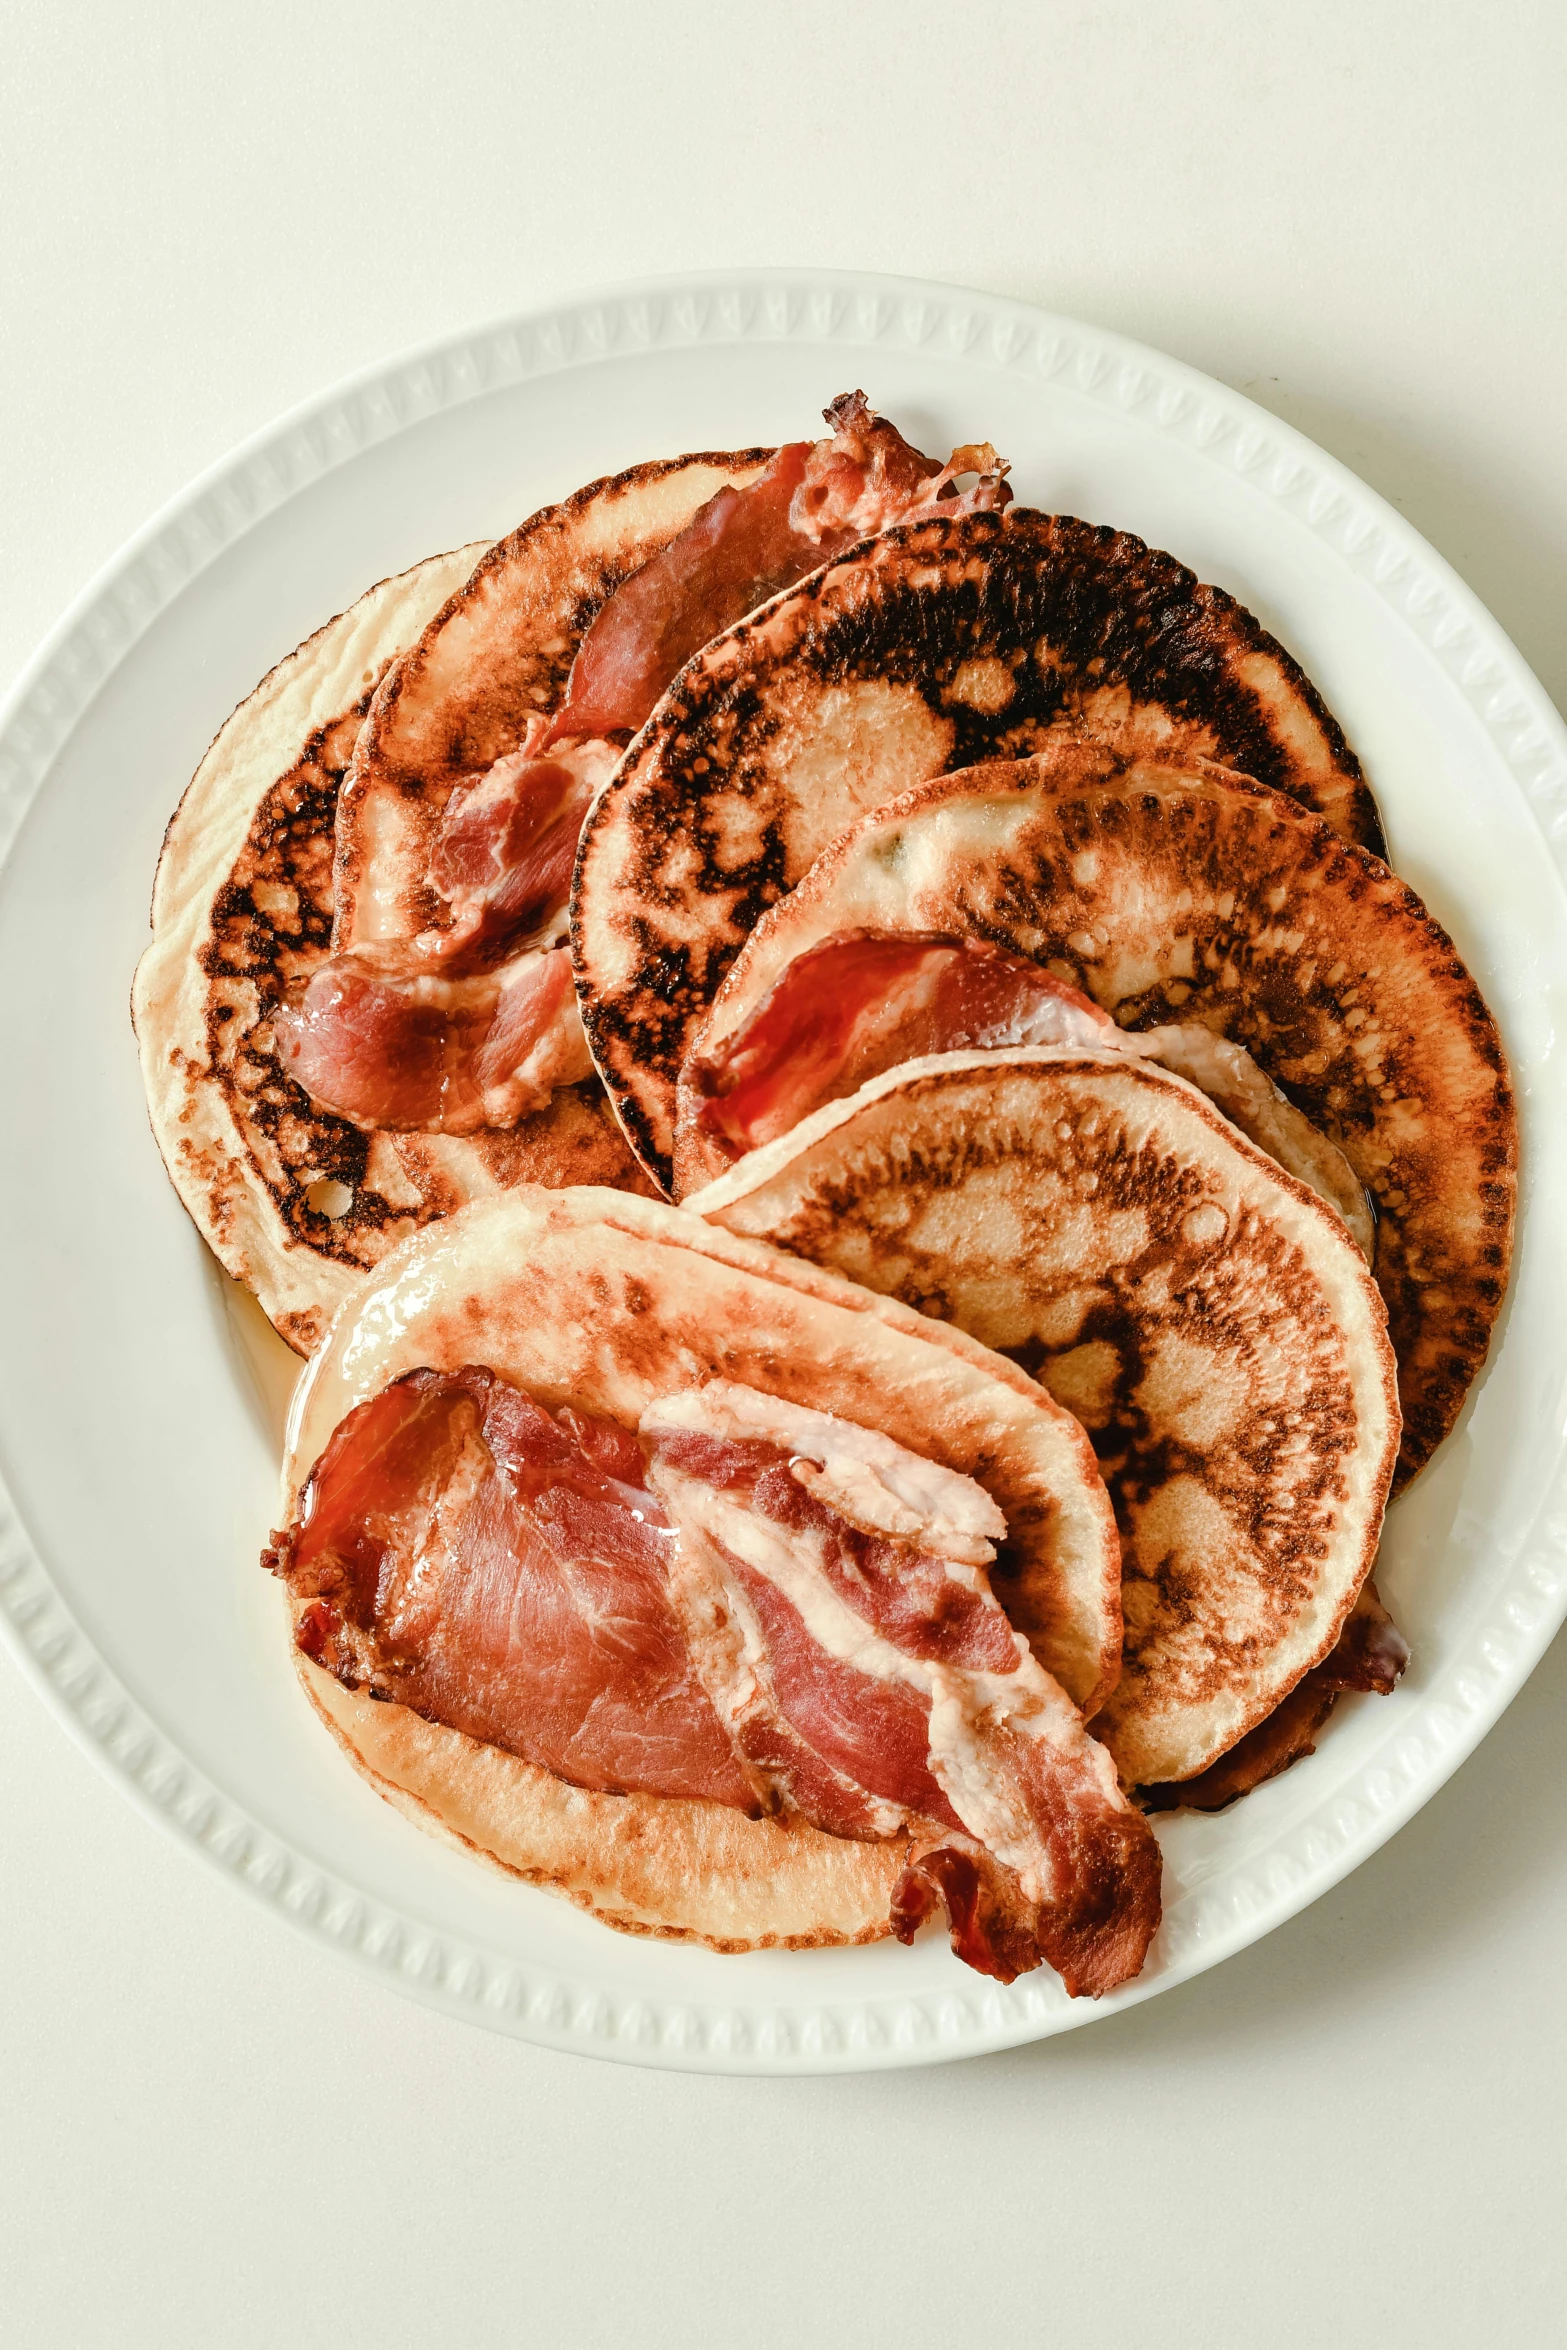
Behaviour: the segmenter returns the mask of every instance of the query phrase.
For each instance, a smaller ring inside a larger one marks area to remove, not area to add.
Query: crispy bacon
[[[366,1128],[468,1133],[482,1126],[504,1127],[545,1104],[556,1086],[588,1075],[590,1063],[575,1012],[567,949],[539,947],[557,928],[591,791],[579,774],[535,752],[543,721],[530,728],[530,744],[453,792],[437,837],[428,877],[448,919],[412,939],[356,945],[316,968],[299,1000],[280,1005],[273,1022],[280,1063],[321,1106]]]
[[[894,1891],[891,1915],[893,1932],[902,1943],[911,1944],[919,1928],[945,1908],[951,1945],[957,1957],[977,1971],[1004,1981],[1013,1980],[1033,1964],[1027,1935],[1011,1925],[1001,1905],[985,1900],[986,1885],[978,1855],[951,1845],[943,1845],[924,1853],[903,1872]]]
[[[853,1522],[820,1497],[832,1486],[801,1475],[865,1433],[740,1389],[716,1386],[650,1408],[641,1426],[652,1447],[647,1479],[681,1535],[670,1591],[686,1625],[694,1662],[741,1755],[817,1824],[841,1835],[908,1833],[912,1851],[893,1909],[893,1928],[906,1939],[940,1895],[958,1955],[1005,1982],[1048,1959],[1074,1995],[1099,1995],[1138,1971],[1158,1922],[1160,1861],[1150,1831],[1121,1794],[1109,1758],[1003,1616],[981,1567]]]
[[[1390,1694],[1409,1662],[1410,1648],[1382,1601],[1372,1581],[1365,1583],[1333,1651],[1318,1669],[1326,1685],[1337,1691]]]
[[[947,1051],[1055,1044],[1118,1050],[1124,1033],[1085,996],[1037,965],[978,939],[858,931],[831,937],[796,957],[737,1031],[712,1052],[688,1057],[680,1081],[698,1097],[697,1125],[734,1159],[788,1131],[813,1109],[853,1093],[872,1077],[911,1059]]]
[[[1004,463],[990,444],[970,444],[953,451],[945,467],[915,450],[891,424],[871,410],[862,390],[839,396],[823,413],[834,434],[812,447],[790,511],[791,529],[816,547],[818,563],[847,546],[903,522],[1003,508],[1012,500]],[[959,492],[956,480],[969,473],[976,477],[970,490]]]
[[[962,1828],[929,1768],[929,1706],[913,1688],[824,1653],[799,1611],[769,1578],[731,1554],[725,1565],[759,1627],[773,1703],[750,1710],[732,1725],[737,1746],[748,1761],[763,1768],[814,1823],[842,1835],[873,1835],[886,1827],[886,1808]],[[780,1749],[785,1759],[772,1765],[765,1758]],[[783,1467],[779,1454],[770,1451],[768,1465]],[[661,1465],[675,1465],[666,1445]]]
[[[708,501],[675,539],[621,585],[595,618],[577,650],[566,697],[553,729],[558,736],[603,736],[640,727],[675,675],[703,644],[824,559],[790,530],[790,505],[802,481],[810,443],[783,446],[760,476],[742,491],[727,485]]]
[[[988,445],[956,451],[947,468],[920,454],[856,392],[840,396],[824,413],[834,432],[824,442],[787,444],[754,481],[741,490],[727,485],[703,506],[679,535],[617,589],[594,620],[578,649],[564,703],[553,724],[555,738],[609,735],[640,727],[689,657],[767,600],[866,536],[934,510],[946,514],[1005,505],[1009,497],[1002,465]],[[953,486],[957,475],[980,471],[975,487],[960,494]]]
[[[417,1369],[348,1414],[311,1473],[296,1526],[276,1538],[267,1561],[307,1605],[298,1631],[301,1648],[340,1679],[521,1757],[585,1788],[708,1798],[754,1813],[759,1801],[694,1673],[665,1589],[673,1537],[662,1511],[640,1482],[640,1450],[626,1432],[576,1413],[555,1418],[491,1371],[471,1366],[450,1374]]]
[[[365,1128],[465,1133],[485,1125],[503,1126],[547,1102],[555,1086],[587,1075],[590,1065],[576,1015],[568,949],[524,954],[496,968],[464,971],[459,957],[433,959],[412,945],[355,948],[318,968],[297,1003],[280,1005],[272,1021],[280,1063],[321,1106]]]

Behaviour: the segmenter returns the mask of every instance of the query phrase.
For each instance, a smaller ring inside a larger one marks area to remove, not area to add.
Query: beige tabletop
[[[287,405],[408,344],[587,285],[659,271],[787,262],[910,272],[1033,299],[1173,351],[1303,428],[1394,502],[1486,600],[1558,701],[1567,701],[1567,16],[1550,0],[970,0],[970,5],[492,0],[281,0],[252,11],[202,0],[12,0],[0,28],[0,688],[84,581],[168,495]],[[630,2072],[495,2039],[394,1997],[254,1911],[138,1819],[0,1658],[0,2340],[20,2346],[670,2344],[1147,2343],[1165,2346],[1543,2344],[1563,2340],[1567,2078],[1567,1652],[1560,1643],[1478,1755],[1395,1842],[1293,1924],[1197,1983],[1060,2041],[952,2069],[788,2084]],[[6,1137],[48,1155],[12,1102]]]

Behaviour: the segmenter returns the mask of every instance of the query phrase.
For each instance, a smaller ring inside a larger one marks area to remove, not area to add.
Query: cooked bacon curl
[[[323,1107],[365,1129],[470,1132],[485,1126],[504,1126],[547,1103],[557,1086],[588,1076],[591,1066],[576,1011],[568,950],[563,947],[464,975],[458,958],[432,960],[411,946],[355,948],[318,968],[297,1003],[280,1006],[272,1022],[280,1064]]]
[[[578,840],[592,795],[582,778],[560,763],[523,748],[453,792],[443,817],[428,879],[449,912],[445,926],[421,934],[417,944],[433,958],[495,961],[522,948],[548,943],[558,932],[560,912],[569,893]],[[543,735],[543,722],[536,722],[533,733]]]

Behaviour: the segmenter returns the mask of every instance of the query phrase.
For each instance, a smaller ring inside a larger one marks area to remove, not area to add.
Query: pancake
[[[646,463],[592,483],[558,504],[547,506],[486,552],[381,682],[358,741],[338,816],[333,947],[415,935],[438,914],[427,882],[439,823],[455,787],[521,746],[532,718],[561,704],[577,649],[592,620],[616,588],[684,529],[698,509],[727,484],[741,486],[760,473],[772,451],[755,450]],[[605,744],[604,774],[618,754]]]
[[[1107,1499],[1080,1427],[1028,1379],[969,1339],[815,1268],[630,1194],[523,1189],[466,1210],[404,1242],[338,1318],[295,1398],[285,1470],[285,1517],[293,1511],[308,1471],[345,1415],[410,1370],[482,1362],[551,1410],[567,1403],[633,1427],[654,1398],[716,1377],[857,1421],[981,1482],[1006,1515],[1010,1544],[993,1580],[1055,1629],[1053,1652],[1092,1703],[1115,1672],[1119,1548]],[[902,1842],[850,1843],[791,1820],[753,1819],[714,1801],[592,1792],[362,1690],[349,1690],[300,1657],[306,1687],[358,1768],[409,1816],[529,1882],[563,1894],[613,1926],[734,1949],[873,1940],[887,1932],[890,1895],[906,1856]]]
[[[1390,1694],[1408,1665],[1410,1650],[1382,1603],[1373,1581],[1366,1581],[1333,1651],[1299,1681],[1274,1711],[1204,1771],[1183,1782],[1145,1785],[1139,1790],[1140,1805],[1148,1813],[1182,1808],[1207,1812],[1221,1811],[1312,1753],[1318,1737],[1343,1693]]]
[[[152,941],[137,970],[132,1004],[153,1131],[179,1195],[224,1268],[251,1289],[287,1342],[308,1353],[357,1282],[401,1237],[464,1200],[519,1180],[641,1182],[595,1080],[558,1093],[546,1111],[509,1131],[470,1137],[371,1134],[318,1108],[277,1062],[268,1015],[286,985],[305,978],[331,951],[335,818],[343,779],[377,682],[468,578],[485,548],[478,543],[432,559],[376,587],[277,666],[225,724],[198,769],[165,836],[152,902]]]
[[[573,910],[573,941],[583,1013],[595,1058],[634,1146],[663,1186],[669,1187],[673,1081],[691,1035],[750,928],[845,826],[922,778],[1029,751],[1067,727],[1133,754],[1217,759],[1301,800],[1351,840],[1380,847],[1377,815],[1358,763],[1331,715],[1290,655],[1234,600],[1136,539],[1066,517],[1016,510],[899,527],[835,562],[711,644],[688,665],[625,759],[585,828]]]
[[[1485,1003],[1447,934],[1388,868],[1295,805],[1219,769],[1187,770],[1062,740],[1045,755],[930,781],[847,832],[757,929],[714,1006],[703,1049],[738,1026],[796,956],[827,938],[861,930],[979,937],[1043,965],[1133,1030],[1179,1024],[1211,1030],[1243,1047],[1310,1123],[1342,1152],[1376,1208],[1375,1267],[1398,1360],[1404,1429],[1398,1481],[1413,1477],[1449,1431],[1486,1353],[1508,1278],[1516,1184],[1517,1122],[1501,1042]]]
[[[1121,1677],[1094,1721],[1128,1784],[1182,1782],[1204,1771],[1265,1719],[1334,1648],[1372,1566],[1399,1439],[1395,1371],[1381,1298],[1340,1216],[1239,1134],[1194,1086],[1166,1071],[1118,1056],[1033,1049],[1013,1054],[947,1054],[887,1072],[749,1156],[687,1204],[726,1231],[775,1243],[966,1331],[1029,1369],[1089,1429],[1122,1531],[1124,1641]]]

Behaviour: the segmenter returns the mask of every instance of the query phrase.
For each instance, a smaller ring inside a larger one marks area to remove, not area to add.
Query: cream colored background
[[[788,2085],[636,2074],[502,2042],[395,1999],[252,1911],[129,1812],[0,1657],[0,2337],[19,2345],[755,2344],[1157,2340],[1171,2349],[1560,2341],[1567,2088],[1567,1654],[1560,1643],[1479,1755],[1390,1849],[1269,1942],[1147,2007],[1038,2049],[929,2073]],[[0,48],[0,688],[83,581],[168,494],[281,408],[400,346],[603,279],[742,262],[861,266],[977,283],[1135,334],[1233,383],[1322,442],[1404,510],[1488,602],[1558,699],[1567,702],[1567,21],[1555,5],[1251,0],[1035,5],[607,5],[329,0],[242,11],[227,0],[10,0]]]

